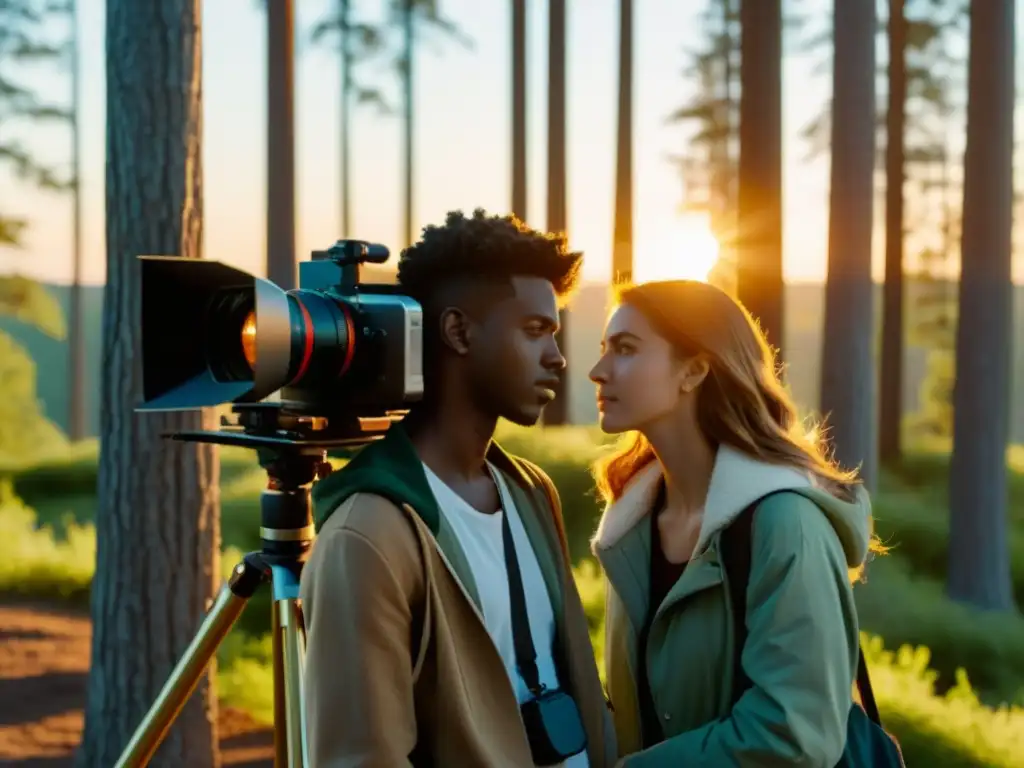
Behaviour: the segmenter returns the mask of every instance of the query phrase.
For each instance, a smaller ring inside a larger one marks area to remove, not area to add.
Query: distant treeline
[[[799,403],[808,407],[817,407],[824,290],[820,284],[795,284],[786,286],[786,309],[784,353],[788,380]],[[607,289],[603,285],[587,284],[573,302],[569,333],[570,356],[573,366],[570,382],[571,416],[574,422],[585,423],[596,419],[592,385],[585,375],[596,359],[601,329],[607,312]],[[39,395],[47,417],[63,430],[68,429],[67,345],[8,318],[0,318],[0,330],[10,333],[18,344],[25,348],[36,362]],[[86,392],[88,435],[98,435],[98,403],[101,362],[100,338],[102,301],[102,287],[90,286],[83,289],[83,305],[88,374]],[[1024,289],[1017,286],[1015,308],[1014,382],[1011,433],[1011,442],[1024,442],[1024,398],[1017,383],[1024,382]],[[920,390],[926,372],[928,349],[909,343],[906,350],[904,388],[904,413],[911,415],[920,408]],[[930,282],[927,287],[911,283],[907,292],[908,332],[913,330],[916,296],[922,289],[934,293],[936,283]],[[69,291],[67,286],[49,285],[49,289],[67,312]],[[955,296],[955,285],[951,284],[949,296]]]

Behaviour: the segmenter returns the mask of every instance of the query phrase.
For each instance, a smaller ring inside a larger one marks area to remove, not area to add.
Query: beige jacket
[[[428,522],[439,525],[436,515],[384,497],[414,496],[422,490],[417,479],[412,493],[392,493],[390,489],[350,494],[323,523],[301,580],[301,597],[307,633],[305,706],[312,768],[398,768],[402,766],[517,768],[533,764],[515,695],[504,664],[483,623],[470,573],[456,541],[441,521],[436,536]],[[571,574],[558,501],[549,480],[533,466],[499,453],[508,468],[504,470],[552,593],[561,641],[563,686],[575,695],[588,735],[588,755],[591,768],[604,768],[615,764],[614,733],[597,672],[586,617]],[[524,482],[546,486],[556,509],[539,510]]]

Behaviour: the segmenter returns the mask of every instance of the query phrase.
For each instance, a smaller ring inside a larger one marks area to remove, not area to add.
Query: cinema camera
[[[241,446],[253,449],[269,480],[261,496],[261,549],[244,555],[217,596],[201,626],[120,757],[118,767],[147,765],[250,597],[267,582],[271,584],[275,715],[275,766],[293,768],[308,766],[304,706],[305,629],[298,597],[301,569],[314,538],[310,492],[312,484],[330,471],[327,451],[358,446],[378,438],[422,396],[422,308],[393,285],[361,283],[361,265],[388,261],[386,246],[344,239],[299,265],[299,289],[285,291],[271,282],[215,261],[159,256],[141,256],[143,402],[137,411],[176,411],[231,404],[236,421],[224,420],[221,430],[166,434],[166,438]]]

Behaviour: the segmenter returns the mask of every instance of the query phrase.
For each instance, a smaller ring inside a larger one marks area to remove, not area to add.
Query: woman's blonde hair
[[[760,459],[801,469],[811,474],[821,486],[841,499],[853,501],[856,485],[861,484],[857,472],[840,468],[831,458],[819,423],[802,423],[794,403],[779,379],[775,354],[756,321],[741,304],[716,287],[696,280],[655,281],[626,287],[618,292],[617,302],[637,309],[661,336],[671,344],[682,360],[698,354],[705,356],[710,370],[697,392],[697,420],[702,433],[715,446],[723,444]],[[596,461],[592,468],[598,491],[606,503],[618,499],[631,479],[655,458],[654,450],[642,433],[632,432],[625,435],[613,451]],[[881,551],[881,546],[873,541],[872,550]]]

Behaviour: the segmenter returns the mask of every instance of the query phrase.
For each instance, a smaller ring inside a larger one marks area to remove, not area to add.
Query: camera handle
[[[272,589],[272,612],[274,691],[274,747],[276,768],[304,768],[309,765],[304,697],[305,629],[298,597],[302,566],[315,537],[309,491],[313,482],[331,471],[324,452],[314,455],[284,450],[260,451],[260,463],[268,475],[268,485],[261,495],[261,549],[243,556],[218,594],[198,630],[116,763],[117,768],[141,768],[148,764],[251,596],[269,581]]]

